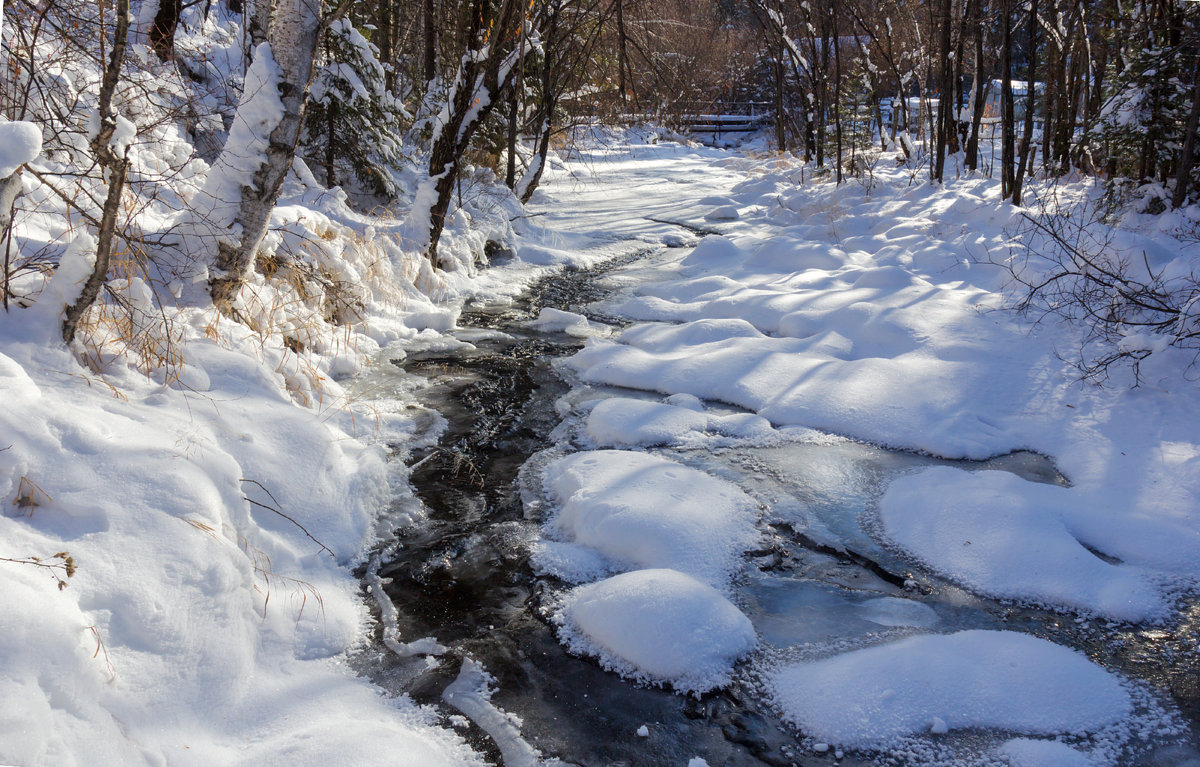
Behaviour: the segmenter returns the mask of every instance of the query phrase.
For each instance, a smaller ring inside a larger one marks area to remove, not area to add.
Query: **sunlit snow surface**
[[[1182,732],[1164,694],[1131,675],[1170,664],[1154,651],[1170,646],[1180,666],[1196,653],[1170,617],[1200,571],[1200,404],[1169,353],[1138,391],[1079,385],[1054,352],[1074,348],[1070,329],[1047,326],[1035,332],[1000,311],[1003,272],[980,262],[1008,251],[1007,228],[1019,219],[990,180],[968,178],[933,188],[880,165],[875,185],[814,183],[786,158],[751,158],[668,143],[607,148],[552,162],[529,215],[501,206],[490,225],[455,213],[444,241],[444,273],[381,243],[404,241],[404,223],[357,218],[298,165],[272,224],[271,246],[316,242],[310,227],[330,227],[329,273],[352,283],[375,270],[364,331],[304,358],[326,387],[315,391],[295,355],[198,311],[173,314],[184,333],[178,382],[149,378],[116,364],[100,379],[47,341],[56,329],[36,308],[0,324],[0,497],[6,558],[71,551],[80,569],[67,590],[32,567],[5,563],[0,598],[0,762],[127,764],[337,764],[473,764],[480,760],[435,712],[381,693],[346,670],[343,653],[368,641],[369,616],[351,570],[378,534],[375,522],[408,475],[384,465],[384,442],[410,446],[418,429],[400,391],[352,393],[335,383],[390,343],[382,358],[431,349],[471,351],[471,338],[450,336],[467,296],[509,297],[551,267],[589,264],[647,247],[670,248],[610,275],[616,297],[587,311],[538,316],[534,327],[590,339],[564,370],[577,386],[561,409],[568,422],[541,466],[535,553],[566,643],[629,677],[693,692],[726,683],[799,725],[808,757],[833,760],[839,744],[876,747],[889,764],[1137,764],[1145,750]],[[484,271],[474,262],[488,236],[513,239],[511,261]],[[67,241],[71,219],[60,214],[26,224],[42,244]],[[82,237],[52,295],[67,298],[86,266]],[[1058,587],[1007,575],[1016,564],[1056,569]],[[1162,629],[1109,628],[1099,618],[1162,616]],[[828,723],[806,708],[807,690],[845,718]],[[989,458],[1022,449],[1017,458],[946,468],[941,458]],[[226,47],[207,47],[213,65],[243,72]],[[1002,544],[1049,534],[1057,544],[1037,551]],[[333,557],[269,507],[276,503],[332,551]],[[597,448],[614,449],[592,471],[576,472]],[[855,710],[880,705],[868,723],[852,730]],[[1193,247],[1157,236],[1155,254]],[[818,691],[797,668],[827,675]],[[961,559],[966,540],[988,555]],[[187,191],[164,189],[177,210]],[[33,150],[5,153],[5,168]],[[1001,676],[1001,655],[1020,672]]]
[[[629,323],[610,338],[594,337],[564,366],[576,382],[563,447],[584,450],[564,460],[580,466],[598,447],[647,452],[736,484],[761,504],[763,540],[725,594],[754,624],[760,642],[751,660],[732,666],[733,683],[756,689],[804,735],[813,755],[865,748],[896,764],[1107,764],[1143,762],[1148,744],[1169,742],[1184,730],[1149,687],[1070,648],[1104,644],[1103,621],[1169,620],[1172,604],[1200,575],[1200,448],[1193,433],[1200,409],[1183,380],[1165,374],[1155,390],[1098,389],[1078,383],[1055,349],[1074,340],[1069,327],[1032,331],[1003,306],[1004,271],[980,262],[1009,249],[1008,228],[1021,213],[1000,203],[993,182],[968,179],[942,189],[891,178],[873,189],[801,182],[785,163],[729,158],[707,197],[657,202],[646,218],[678,223],[680,234],[659,241],[682,245],[685,231],[703,235],[695,249],[672,249],[609,276],[618,292],[588,313]],[[661,558],[613,563],[619,532],[606,553],[559,525],[571,492],[556,491],[557,463],[544,473],[550,510],[533,561],[567,584],[564,601],[617,572],[663,566]],[[626,627],[620,652],[579,638],[600,625],[562,611],[565,640],[578,651],[658,681],[666,677],[653,621]],[[705,149],[639,149],[599,170],[641,200],[641,185],[669,155],[681,180],[706,161]],[[614,192],[601,202],[587,188],[547,192],[546,199],[600,223],[619,203]],[[692,544],[687,534],[671,536],[677,561]],[[682,499],[659,522],[686,515]],[[698,545],[705,552],[726,536],[718,532]],[[625,546],[643,546],[647,536],[630,534]],[[748,175],[730,185],[729,168]],[[645,509],[665,508],[649,497]]]
[[[1133,707],[1117,678],[1078,653],[1037,638],[1013,632],[967,631],[953,634],[918,636],[821,660],[784,666],[772,680],[772,694],[786,717],[815,739],[847,746],[886,746],[905,736],[925,732],[940,734],[962,728],[989,728],[1036,735],[1072,734],[1097,730],[1128,715]]]

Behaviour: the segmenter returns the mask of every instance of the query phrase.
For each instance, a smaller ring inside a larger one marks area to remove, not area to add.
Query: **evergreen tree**
[[[388,90],[385,66],[380,62],[378,48],[370,42],[346,19],[340,19],[330,26],[324,37],[322,61],[314,78],[304,128],[304,154],[309,163],[324,170],[324,181],[330,186],[337,185],[347,169],[370,192],[391,198],[398,192],[391,173],[400,160],[402,127],[408,116],[399,100]]]

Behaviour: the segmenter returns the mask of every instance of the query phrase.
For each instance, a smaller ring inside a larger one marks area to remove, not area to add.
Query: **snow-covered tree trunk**
[[[437,247],[442,233],[460,168],[460,161],[479,127],[494,108],[495,98],[504,87],[524,52],[524,45],[538,45],[535,36],[516,35],[519,25],[525,24],[524,3],[519,0],[504,0],[496,16],[487,14],[490,4],[485,0],[475,0],[471,9],[472,24],[468,36],[468,46],[462,57],[456,77],[446,97],[446,104],[433,123],[434,133],[427,178],[419,187],[413,209],[414,222],[419,226],[426,225],[427,239],[423,250],[433,263],[437,264]],[[517,48],[506,52],[503,44],[515,39]]]
[[[1191,173],[1195,161],[1197,133],[1200,128],[1200,59],[1198,57],[1193,76],[1195,81],[1193,96],[1176,176],[1172,199],[1172,208],[1179,208],[1186,201],[1191,179]]]
[[[211,172],[239,181],[239,202],[234,220],[238,228],[219,239],[214,271],[209,284],[214,304],[227,311],[254,263],[255,254],[266,232],[269,219],[294,158],[301,131],[306,99],[322,28],[322,0],[282,0],[273,7],[266,41],[255,50],[254,77],[249,73],[235,120],[250,130],[239,136],[234,129]],[[221,193],[211,182],[205,186],[210,193]]]

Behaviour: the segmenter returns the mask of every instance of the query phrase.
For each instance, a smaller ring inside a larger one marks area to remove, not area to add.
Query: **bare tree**
[[[472,0],[467,10],[470,18],[467,34],[467,44],[446,97],[444,107],[436,117],[427,177],[417,195],[420,207],[414,210],[418,224],[427,220],[425,251],[432,262],[437,263],[437,249],[460,170],[461,161],[479,126],[495,107],[495,96],[504,89],[523,53],[526,38],[522,34],[515,46],[516,32],[526,24],[525,3],[520,0],[504,0],[495,15],[491,4],[485,0]]]
[[[1032,167],[1032,156],[1035,149],[1033,142],[1034,116],[1036,99],[1037,45],[1038,13],[1038,0],[1030,0],[1029,6],[1028,47],[1028,67],[1026,81],[1024,131],[1018,154],[1016,171],[1014,176],[1011,199],[1014,205],[1021,205],[1023,180],[1027,167]]]
[[[120,79],[126,52],[129,23],[129,0],[116,0],[113,44],[101,79],[98,107],[99,127],[91,142],[92,151],[99,165],[105,172],[108,187],[102,210],[98,234],[96,259],[92,270],[75,302],[67,307],[61,330],[64,341],[69,344],[73,341],[79,321],[95,300],[107,277],[115,230],[128,167],[127,150],[134,129],[132,123],[118,116],[113,106],[113,97]]]

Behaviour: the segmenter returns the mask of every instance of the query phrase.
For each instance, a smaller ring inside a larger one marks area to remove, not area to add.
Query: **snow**
[[[585,429],[587,434],[598,446],[607,447],[646,445],[683,444],[710,433],[741,438],[766,438],[778,435],[767,420],[752,414],[717,415],[703,412],[703,404],[698,412],[695,408],[624,398],[610,398],[597,403],[588,416]]]
[[[968,728],[994,728],[1033,736],[1093,732],[1130,714],[1132,703],[1120,680],[1079,653],[1038,638],[1013,632],[973,630],[946,635],[917,636],[820,660],[793,664],[779,669],[770,681],[775,701],[786,719],[815,739],[857,748],[879,747],[917,733]]]
[[[546,469],[546,490],[562,508],[547,524],[547,529],[562,540],[588,547],[622,568],[671,568],[721,588],[740,566],[741,554],[756,542],[754,501],[734,485],[686,466],[652,455],[626,451],[602,450],[571,454],[550,464]]]
[[[743,168],[746,174],[732,183],[714,174],[708,192],[645,215],[701,227],[714,206],[735,205],[742,215],[688,250],[668,251],[650,278],[621,291],[603,304],[603,312],[635,321],[609,338],[594,338],[566,363],[585,385],[652,392],[663,399],[619,397],[597,403],[586,418],[584,445],[604,447],[698,446],[716,435],[760,440],[793,427],[817,429],[879,445],[947,458],[986,459],[1024,449],[1048,456],[1073,486],[1066,491],[988,474],[938,471],[923,480],[926,499],[909,492],[904,511],[888,500],[885,535],[913,560],[981,594],[1132,621],[1161,620],[1173,593],[1196,584],[1200,571],[1200,447],[1194,435],[1200,407],[1180,372],[1189,360],[1173,356],[1162,338],[1126,337],[1126,348],[1151,349],[1162,361],[1139,390],[1083,385],[1066,362],[1079,342],[1076,328],[1048,323],[1031,328],[1017,315],[997,310],[1008,302],[1008,273],[991,263],[1008,251],[1019,211],[1000,202],[995,180],[969,177],[946,187],[913,185],[895,176],[868,190],[858,184],[803,183],[785,167],[737,158],[722,166]],[[1182,242],[1112,229],[1113,246],[1177,261]],[[746,433],[722,429],[710,405],[730,406],[766,420]],[[1008,570],[1016,564],[1063,570],[1054,580]],[[692,413],[666,406],[682,394],[711,404]],[[691,149],[674,151],[681,170],[702,162]],[[1040,549],[1017,551],[1031,535],[1045,536]],[[942,536],[921,538],[921,524]],[[1006,550],[1002,530],[1017,534]],[[657,156],[636,159],[653,168]],[[578,193],[564,203],[592,200]],[[960,551],[966,539],[979,551]],[[955,509],[975,509],[960,519]],[[1002,490],[1006,501],[988,501]]]
[[[539,753],[522,738],[517,722],[490,702],[492,692],[490,685],[493,680],[476,661],[468,658],[463,661],[458,678],[443,690],[443,700],[461,711],[490,736],[500,750],[504,765],[514,767],[538,767],[542,764]]]
[[[1095,513],[1094,500],[1074,489],[1034,483],[1004,472],[969,472],[939,466],[894,482],[879,505],[884,533],[899,546],[940,573],[965,586],[990,596],[1066,607],[1118,620],[1141,621],[1163,615],[1166,605],[1158,589],[1140,568],[1106,562],[1088,549],[1104,551],[1104,540],[1089,540],[1087,528],[1073,523]]]
[[[918,635],[869,647],[816,640],[760,651],[744,596],[745,555],[764,541],[761,516],[786,518],[822,541],[866,519],[896,556],[984,596],[1137,623],[1169,618],[1173,600],[1200,576],[1200,404],[1163,339],[1132,333],[1123,346],[1155,352],[1140,390],[1080,385],[1058,353],[1074,349],[1074,330],[1051,324],[1032,330],[1004,311],[1004,274],[985,260],[1008,251],[1016,210],[1000,204],[995,182],[974,176],[940,188],[906,182],[907,169],[880,169],[877,187],[805,181],[786,158],[749,158],[666,144],[596,151],[603,164],[550,159],[534,218],[510,200],[471,202],[448,218],[438,273],[414,249],[412,221],[360,217],[296,162],[262,253],[284,253],[347,287],[354,307],[336,328],[283,280],[251,275],[244,308],[260,331],[188,305],[188,272],[171,281],[170,332],[154,335],[155,281],[134,276],[110,284],[137,316],[125,336],[148,339],[170,362],[139,370],[127,338],[95,319],[73,354],[57,343],[58,317],[91,269],[95,243],[63,208],[20,222],[19,248],[52,252],[60,265],[34,305],[0,317],[0,500],[0,558],[70,554],[78,569],[66,589],[32,564],[0,563],[0,763],[191,764],[324,764],[355,760],[419,765],[483,763],[435,710],[386,695],[351,670],[346,658],[372,640],[375,623],[352,569],[367,564],[367,596],[378,603],[383,643],[394,654],[444,662],[438,637],[402,637],[370,550],[395,522],[385,512],[407,475],[383,461],[388,443],[408,447],[413,425],[397,403],[359,402],[345,381],[373,357],[471,349],[471,338],[452,335],[468,296],[504,299],[547,272],[660,246],[602,309],[635,323],[616,333],[576,312],[542,311],[530,328],[588,339],[567,365],[592,391],[574,402],[576,423],[542,472],[548,512],[530,556],[537,570],[563,579],[555,616],[564,643],[632,679],[697,693],[746,677],[738,659],[821,658],[780,667],[771,678],[775,704],[818,746],[872,747],[976,727],[1032,736],[1089,733],[1131,716],[1128,685],[1074,651],[1032,637],[1000,630]],[[735,483],[717,477],[713,447],[778,445],[802,426],[945,458],[986,458],[1024,448],[1049,456],[1071,487],[1038,484],[1003,472],[942,467],[837,479],[871,486],[847,506],[847,528],[824,527],[802,500],[760,494],[751,469]],[[138,225],[191,235],[195,254],[210,255],[214,237],[233,237],[236,193],[281,112],[269,50],[257,54],[227,149],[211,170],[191,159]],[[873,641],[971,623],[973,597],[883,589],[839,602]],[[537,759],[513,718],[491,704],[487,671],[467,659],[446,697],[494,736],[509,764]],[[1012,764],[1088,764],[1090,755],[1057,741],[1014,738],[994,750]],[[28,124],[0,123],[0,171],[37,157],[41,133]],[[143,123],[147,138],[127,148],[156,160],[192,150]],[[1157,262],[1183,247],[1160,233],[1117,233],[1118,243],[1143,245]],[[480,270],[486,241],[502,241],[517,257]],[[211,60],[240,71],[240,55],[207,41]],[[136,135],[138,113],[128,109],[121,141]],[[414,209],[427,208],[429,188],[414,182]],[[684,228],[722,231],[698,241]]]
[[[731,221],[736,220],[741,216],[738,210],[735,206],[729,205],[719,207],[710,212],[706,217],[709,221]]]
[[[0,180],[9,177],[22,165],[35,159],[41,153],[42,137],[40,128],[32,122],[8,121],[0,118]]]
[[[591,323],[584,315],[545,307],[540,310],[538,317],[527,324],[532,328],[547,333],[560,332],[570,336],[582,338],[607,334],[607,328]]]
[[[705,692],[729,682],[732,664],[755,647],[757,639],[750,621],[716,589],[680,572],[667,569],[649,569],[625,573],[591,584],[577,587],[570,592],[558,617],[567,646],[574,652],[596,656],[605,668],[642,681],[670,683],[677,691]]]
[[[133,122],[118,113],[115,117],[115,130],[109,141],[109,145],[118,157],[124,157],[128,154],[128,150],[136,138],[136,126]]]
[[[3,706],[0,762],[26,765],[86,753],[93,764],[181,763],[186,764],[326,763],[348,750],[381,760],[395,746],[406,764],[475,762],[466,745],[432,725],[431,715],[404,700],[387,701],[347,669],[340,655],[361,640],[365,617],[357,580],[342,566],[358,556],[371,533],[372,519],[389,496],[381,450],[357,442],[280,395],[279,383],[244,353],[196,341],[187,357],[207,371],[212,383],[205,399],[163,387],[134,373],[86,385],[67,350],[8,340],[0,357],[7,406],[0,420],[6,439],[0,457],[0,495],[30,498],[28,507],[11,506],[0,519],[5,558],[70,552],[78,570],[61,592],[51,577],[31,567],[4,562],[0,622],[9,627],[0,643],[3,698],[21,704]],[[30,317],[8,315],[0,326],[4,338]],[[296,523],[248,502],[247,498],[284,510]]]
[[[192,195],[190,212],[183,222],[184,246],[193,261],[207,262],[215,251],[217,241],[235,244],[241,229],[237,221],[241,203],[242,187],[255,187],[254,177],[270,143],[270,135],[284,116],[285,110],[279,91],[280,72],[269,43],[263,42],[256,47],[252,62],[246,72],[244,87],[228,136],[219,156],[205,175],[202,186]],[[188,262],[181,275],[189,281],[202,282],[205,275],[195,273],[196,265]]]
[[[1006,758],[1011,767],[1094,767],[1094,762],[1083,753],[1063,743],[1049,740],[1037,740],[1026,738],[1016,738],[1006,742],[996,750],[997,754]]]

